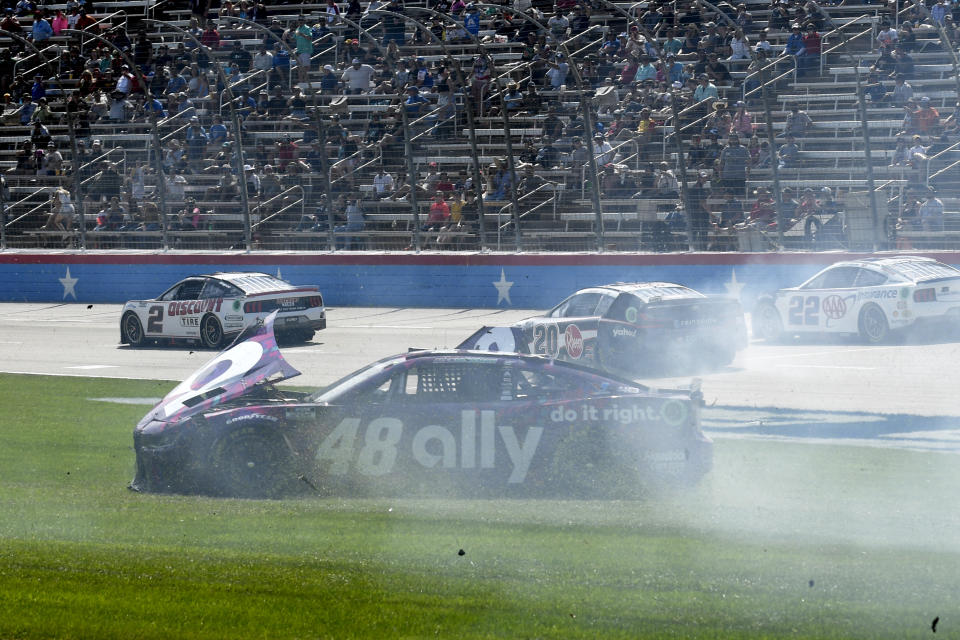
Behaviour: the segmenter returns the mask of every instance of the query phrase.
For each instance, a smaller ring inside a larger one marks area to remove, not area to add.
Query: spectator
[[[377,199],[389,198],[394,192],[395,182],[391,174],[386,171],[381,165],[373,179],[374,194]]]
[[[33,18],[33,22],[31,30],[31,39],[36,43],[41,42],[53,36],[53,29],[50,23],[46,20],[42,18],[40,14],[36,14]]]
[[[745,222],[743,203],[738,199],[735,191],[729,190],[724,191],[724,200],[721,206],[719,219],[717,223],[718,228],[725,231],[728,231],[736,226]]]
[[[749,139],[753,136],[754,130],[754,126],[752,120],[752,116],[746,108],[746,103],[743,101],[738,101],[735,106],[735,111],[732,117],[732,130],[744,138]]]
[[[266,44],[260,46],[260,48],[257,54],[253,58],[252,63],[253,69],[258,71],[269,72],[273,69],[273,54],[268,50]]]
[[[347,94],[359,94],[364,93],[370,90],[371,82],[376,73],[375,69],[371,65],[363,64],[359,58],[353,58],[351,66],[346,68],[342,75],[342,80],[345,86]]]
[[[357,232],[363,231],[365,227],[365,215],[359,199],[355,197],[352,197],[347,199],[347,204],[344,211],[346,218],[346,224],[337,226],[333,230],[338,233]],[[337,240],[337,246],[348,249],[352,249],[356,245],[358,246],[363,241],[359,238],[354,236],[348,236]]]
[[[897,138],[896,146],[893,152],[889,166],[894,167],[904,167],[910,165],[911,157],[909,150],[907,137],[900,134]]]
[[[877,36],[878,47],[881,52],[885,50],[892,51],[893,48],[897,43],[899,39],[899,35],[897,29],[888,23],[885,27],[880,30]]]
[[[801,111],[797,105],[793,105],[790,109],[790,113],[786,116],[784,136],[792,136],[796,138],[801,138],[805,137],[809,128],[812,124],[812,121],[804,111]]]
[[[249,51],[244,48],[243,44],[240,40],[236,40],[230,54],[229,58],[231,66],[237,68],[242,73],[248,73],[251,69],[253,58]]]
[[[661,198],[676,198],[679,194],[679,183],[673,171],[666,161],[660,163],[659,167],[656,171],[653,192],[654,197]]]
[[[294,33],[296,44],[297,64],[299,83],[308,82],[311,58],[314,52],[313,37],[312,29],[305,22],[302,18],[297,18],[295,22],[295,28]]]
[[[443,192],[437,191],[431,204],[429,211],[428,218],[423,228],[424,231],[433,230],[437,230],[449,223],[451,213],[449,204],[445,200],[445,196]]]
[[[279,194],[282,190],[282,186],[279,178],[273,170],[273,166],[268,164],[263,167],[260,177],[260,182],[261,186],[259,195],[261,200],[267,200]]]
[[[778,167],[782,169],[785,168],[795,168],[799,166],[799,148],[795,141],[795,139],[792,135],[788,135],[786,139],[786,143],[782,145],[778,151]]]
[[[797,77],[803,76],[803,66],[800,61],[800,58],[803,54],[803,35],[799,24],[794,24],[790,29],[790,35],[787,39],[787,43],[783,50],[783,54],[792,57],[797,70]]]
[[[776,215],[775,202],[769,190],[764,187],[759,187],[757,191],[756,199],[752,207],[749,215],[748,224],[756,227],[762,230],[766,230],[776,225]]]
[[[339,77],[335,74],[335,69],[332,65],[328,64],[323,66],[323,72],[320,77],[320,94],[329,95],[336,93],[339,85]]]
[[[911,84],[906,81],[905,77],[901,75],[897,75],[895,78],[895,85],[890,95],[890,99],[893,105],[900,107],[906,105],[909,100],[914,96]]]
[[[918,212],[920,223],[924,231],[936,232],[943,231],[944,227],[944,205],[942,201],[936,197],[935,191],[931,188],[926,191],[925,200],[919,207]]]
[[[720,175],[724,188],[734,190],[738,193],[744,193],[746,180],[748,179],[750,162],[749,153],[745,147],[740,144],[739,136],[731,134],[728,139],[728,144],[721,153],[719,160]]]
[[[936,3],[930,9],[930,16],[935,25],[943,27],[946,16],[950,10],[944,0],[936,0]]]
[[[552,60],[546,61],[549,68],[547,72],[551,87],[555,90],[560,89],[566,82],[567,76],[569,72],[569,64],[565,62],[565,56],[561,53],[557,53]]]
[[[209,141],[207,131],[201,126],[197,115],[190,118],[189,124],[185,131],[185,139],[187,147],[187,158],[188,162],[195,170],[199,167]]]
[[[810,24],[802,39],[803,47],[803,52],[800,58],[804,68],[804,75],[819,75],[819,67],[821,55],[821,44],[822,40],[814,24]]]
[[[912,57],[904,50],[898,46],[894,48],[893,55],[892,56],[895,62],[895,72],[906,77],[911,77],[914,72],[914,62]]]
[[[938,135],[940,127],[939,113],[932,105],[929,97],[925,96],[920,99],[920,107],[917,112],[913,115],[913,121],[915,130],[922,135]]]
[[[687,189],[687,206],[686,210],[692,232],[691,243],[695,250],[702,250],[706,249],[707,236],[711,221],[711,213],[709,207],[709,200],[712,191],[707,171],[699,171],[695,182]]]

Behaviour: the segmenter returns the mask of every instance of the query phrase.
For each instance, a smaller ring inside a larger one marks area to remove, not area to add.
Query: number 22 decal
[[[788,309],[788,324],[795,325],[818,325],[819,321],[820,301],[819,297],[813,296],[805,298],[802,296],[795,296],[790,299]]]

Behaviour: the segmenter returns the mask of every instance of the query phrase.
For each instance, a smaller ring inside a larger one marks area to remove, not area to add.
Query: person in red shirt
[[[808,25],[806,34],[802,36],[802,42],[804,49],[804,53],[800,57],[803,65],[804,75],[814,74],[819,75],[819,68],[821,53],[821,37],[816,30],[815,24]]]
[[[446,225],[449,222],[451,213],[449,205],[445,200],[443,191],[437,191],[433,202],[431,205],[427,221],[423,228],[424,231],[439,229]]]
[[[923,135],[932,135],[938,133],[940,122],[939,112],[931,106],[930,97],[923,96],[920,101],[920,107],[913,115],[913,124],[914,130]]]
[[[454,191],[455,187],[449,177],[447,172],[441,172],[438,180],[435,187],[435,191],[444,192],[444,194]]]

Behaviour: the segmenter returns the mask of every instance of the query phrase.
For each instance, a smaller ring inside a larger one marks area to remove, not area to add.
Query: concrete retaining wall
[[[31,252],[9,251],[0,253],[0,301],[15,302],[123,303],[128,300],[153,298],[184,276],[221,271],[264,271],[297,284],[318,284],[328,306],[452,307],[465,308],[549,308],[578,288],[615,282],[664,281],[680,283],[709,294],[729,294],[739,298],[748,308],[759,294],[782,287],[795,286],[824,267],[841,260],[866,256],[862,254],[832,253],[730,254],[392,254],[148,253],[120,252],[111,253]],[[925,254],[952,264],[960,264],[960,253]]]

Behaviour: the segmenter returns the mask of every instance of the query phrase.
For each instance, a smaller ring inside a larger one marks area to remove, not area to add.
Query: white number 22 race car
[[[960,327],[960,270],[929,258],[892,256],[880,258],[839,262],[823,270],[798,287],[779,290],[771,296],[761,297],[753,313],[752,324],[754,336],[769,341],[801,333],[831,333],[858,334],[866,343],[879,343],[886,340],[892,330],[903,329],[926,321],[950,321]]]
[[[265,273],[239,272],[192,276],[181,280],[155,299],[127,302],[122,311],[120,323],[121,342],[133,346],[160,339],[188,340],[198,342],[206,348],[218,349],[244,329],[269,315],[274,310],[278,311],[275,328],[278,339],[309,341],[316,331],[326,328],[325,310],[320,292],[316,286],[296,286]]]

